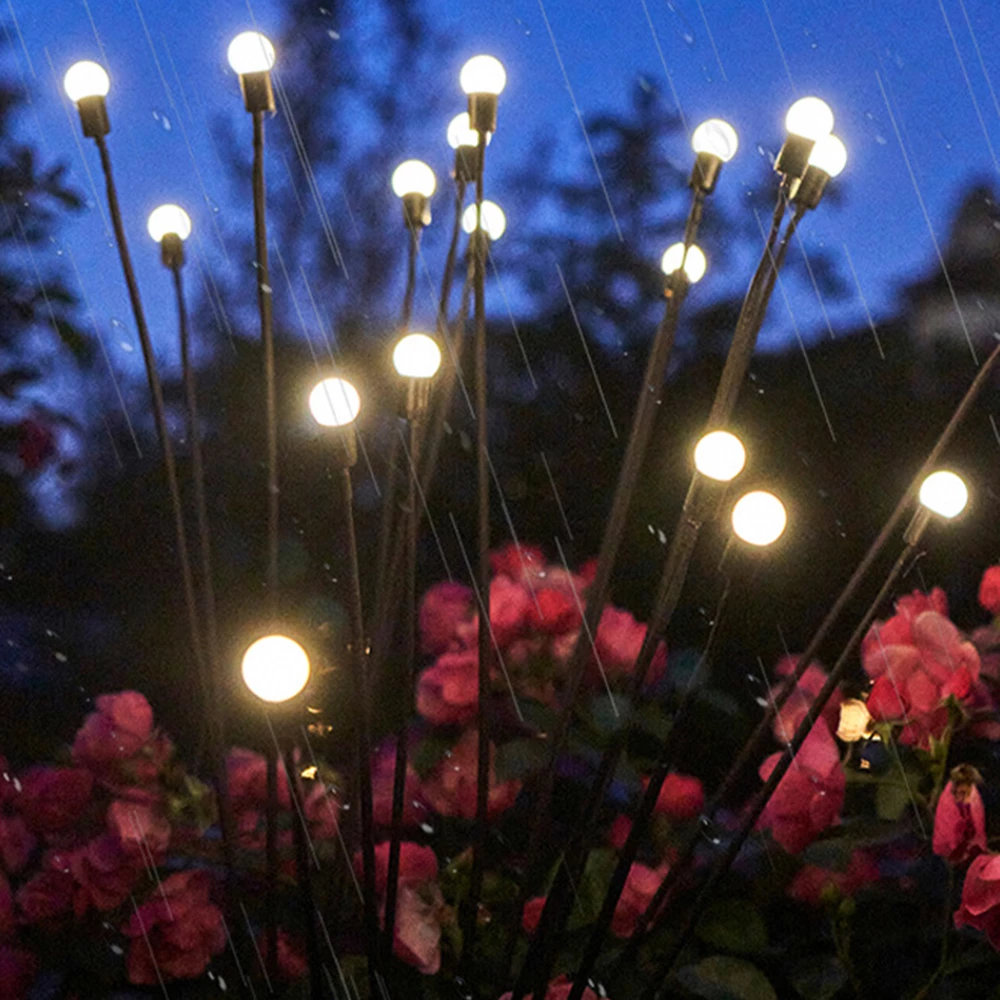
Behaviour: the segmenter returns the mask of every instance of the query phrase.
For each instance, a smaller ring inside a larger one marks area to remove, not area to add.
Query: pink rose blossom
[[[654,870],[640,863],[634,863],[631,867],[621,896],[615,910],[610,930],[615,936],[624,938],[631,936],[634,931],[638,920],[646,910],[667,873],[668,868],[664,865]]]
[[[15,931],[14,896],[6,876],[0,871],[0,940],[8,939]]]
[[[542,915],[546,902],[546,897],[542,897],[536,897],[528,900],[523,909],[522,916],[522,927],[525,933],[532,936],[536,931]]]
[[[76,883],[68,870],[46,870],[38,874],[21,886],[16,895],[17,904],[22,922],[29,924],[48,924],[69,914],[73,907],[76,891]]]
[[[567,1000],[572,990],[572,980],[565,976],[561,976],[549,983],[545,996],[545,1000]],[[584,1000],[600,1000],[597,994],[588,987],[584,989],[582,996]],[[513,994],[509,992],[503,995],[499,1000],[511,1000]]]
[[[107,817],[108,829],[117,836],[126,853],[141,857],[145,850],[155,860],[162,860],[169,845],[171,830],[169,822],[159,809],[152,805],[121,800],[115,800],[109,807]]]
[[[810,663],[772,723],[772,733],[779,743],[786,744],[790,741],[806,716],[813,701],[827,681],[827,673],[818,663]],[[829,699],[821,715],[833,733],[838,726],[842,696],[838,689]],[[785,656],[778,663],[774,671],[783,680],[776,688],[783,687],[798,667],[799,656]]]
[[[308,960],[303,946],[281,927],[277,929],[277,969],[279,977],[282,981],[291,982],[298,980],[305,976],[309,969]],[[257,948],[260,955],[266,955],[267,943],[266,934],[262,932],[256,939]]]
[[[544,572],[546,563],[544,554],[541,549],[535,546],[520,545],[510,542],[490,553],[490,561],[494,574],[507,576],[516,580],[521,580],[526,577],[532,578]]]
[[[383,742],[374,753],[372,765],[373,809],[374,822],[379,826],[388,827],[392,821],[392,801],[396,751],[394,738]],[[404,828],[408,829],[418,825],[426,816],[427,811],[420,798],[421,793],[419,776],[408,760],[404,788],[402,821]]]
[[[770,829],[775,840],[790,853],[800,853],[826,829],[838,821],[845,797],[846,781],[837,746],[825,722],[821,719],[816,722],[772,796],[758,822],[759,828]],[[767,780],[782,754],[776,753],[766,759],[760,768],[760,779]]]
[[[536,587],[535,598],[528,610],[529,627],[541,632],[555,635],[579,629],[582,619],[580,608],[583,603],[583,598],[577,599],[569,588],[565,589],[551,586]]]
[[[979,589],[978,598],[980,605],[994,617],[1000,617],[1000,565],[995,565],[988,568],[983,575]]]
[[[266,761],[263,755],[243,748],[232,748],[229,753],[226,760],[230,800],[235,810],[262,808],[267,804],[267,789]],[[278,806],[284,810],[291,807],[287,778],[284,767],[279,764],[277,771]]]
[[[127,964],[129,982],[135,985],[157,985],[162,977],[165,981],[195,979],[204,974],[212,958],[224,950],[226,940],[222,913],[210,900],[210,877],[206,871],[182,871],[166,878],[124,926],[123,931],[131,940]]]
[[[36,839],[30,831],[22,818],[14,816],[0,816],[0,859],[3,863],[3,867],[9,872],[14,873],[20,872],[26,865],[37,843]]]
[[[100,911],[107,911],[117,908],[129,897],[144,867],[143,860],[127,851],[116,835],[106,834],[91,841],[85,846],[69,854],[67,858],[70,871],[77,884],[74,906],[75,915],[80,918],[92,907]]]
[[[702,784],[698,778],[671,772],[665,779],[654,808],[654,813],[666,815],[672,821],[683,821],[692,819],[699,815],[704,805],[704,792]],[[648,779],[643,783],[648,785]]]
[[[935,812],[932,848],[935,853],[953,865],[963,864],[971,858],[987,850],[985,809],[978,785],[982,780],[975,768],[962,764],[951,771],[951,778],[940,795]]]
[[[88,768],[104,780],[146,783],[155,780],[172,750],[170,742],[155,733],[153,711],[146,698],[136,691],[125,691],[102,695],[95,700],[96,711],[89,714],[76,735],[72,752],[74,762]]]
[[[399,868],[399,884],[407,883],[416,886],[435,880],[438,875],[438,862],[433,849],[412,842],[404,841],[400,843]],[[375,872],[376,890],[381,896],[387,892],[390,841],[383,841],[375,846]],[[362,858],[359,851],[354,858],[355,871],[360,875],[362,868]]]
[[[527,586],[505,575],[498,575],[493,578],[490,585],[490,617],[492,633],[492,641],[502,650],[519,637],[530,627],[530,613],[533,607],[533,601],[531,593]]]
[[[40,766],[31,768],[21,777],[21,789],[16,804],[27,824],[34,832],[46,834],[60,832],[74,826],[83,814],[90,800],[94,782],[93,775],[87,770],[80,768],[53,768]]]
[[[839,897],[850,897],[869,884],[878,880],[879,872],[877,865],[864,851],[854,850],[845,871],[830,870],[816,865],[804,865],[795,876],[788,890],[789,896],[797,901],[813,906],[820,906],[827,894],[833,894]]]
[[[470,729],[465,732],[449,754],[440,762],[430,776],[422,784],[422,794],[431,809],[445,816],[456,816],[468,819],[474,818],[476,810],[476,786],[478,735],[475,730]],[[495,749],[490,747],[490,786],[488,798],[490,818],[494,818],[512,806],[521,788],[521,782],[514,780],[498,783],[493,766]]]
[[[451,581],[444,581],[433,586],[426,592],[422,600],[419,613],[419,629],[421,640],[421,652],[431,656],[438,656],[447,652],[455,652],[465,647],[461,634],[463,626],[468,626],[475,614],[474,592],[467,586]]]
[[[433,725],[462,725],[472,720],[477,713],[478,697],[478,654],[476,650],[455,653],[445,653],[431,666],[421,673],[417,682],[416,706],[419,714]]]
[[[964,881],[961,904],[954,915],[955,927],[970,926],[983,932],[994,949],[1000,951],[1000,855],[993,853],[984,853],[975,858],[970,865]]]
[[[631,832],[632,826],[632,820],[628,817],[624,815],[618,815],[612,823],[608,835],[608,841],[615,849],[620,851],[624,846]]]

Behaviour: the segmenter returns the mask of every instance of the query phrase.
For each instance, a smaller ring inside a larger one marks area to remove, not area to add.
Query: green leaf
[[[499,781],[520,780],[543,765],[546,757],[545,747],[540,740],[530,738],[510,741],[499,747],[496,752],[495,763],[496,774]]]
[[[638,727],[644,732],[661,742],[666,740],[672,728],[673,720],[659,705],[653,702],[649,702],[637,713],[636,720]]]
[[[768,946],[767,928],[758,910],[748,901],[740,899],[719,900],[710,906],[699,922],[696,931],[698,937],[708,945],[732,953],[749,955],[761,952]]]
[[[593,923],[599,914],[606,890],[617,863],[617,855],[612,849],[598,849],[591,852],[584,873],[580,880],[575,906],[567,926],[572,931]]]
[[[879,784],[876,793],[876,812],[880,819],[892,822],[898,821],[912,800],[910,789],[900,781],[887,781]]]
[[[848,975],[840,961],[832,955],[818,955],[803,960],[795,964],[788,973],[788,978],[797,993],[806,1000],[832,1000],[847,983]]]
[[[426,778],[454,746],[455,741],[453,737],[429,736],[420,740],[410,757],[410,762],[421,778]]]
[[[693,994],[706,1000],[777,1000],[777,995],[766,976],[753,965],[740,959],[724,956],[712,956],[693,966],[687,966],[678,972],[678,979]]]
[[[595,726],[603,734],[611,734],[622,728],[627,722],[631,711],[630,703],[624,695],[613,695],[605,693],[593,699],[591,706],[591,715]]]

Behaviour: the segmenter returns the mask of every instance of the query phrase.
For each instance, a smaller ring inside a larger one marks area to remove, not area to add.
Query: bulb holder
[[[498,95],[494,94],[480,94],[468,94],[468,110],[471,128],[475,131],[481,133],[494,133],[497,127]]]
[[[110,131],[110,121],[108,116],[105,97],[95,95],[82,98],[77,102],[77,106],[84,136],[88,138],[98,138],[107,135]]]
[[[903,536],[904,543],[909,547],[913,548],[919,544],[924,533],[930,525],[933,516],[931,511],[923,505],[919,505],[912,519]]]
[[[830,175],[816,166],[809,165],[802,178],[793,183],[791,195],[792,202],[809,210],[817,209],[830,180]]]
[[[664,298],[673,302],[674,307],[679,309],[691,286],[683,267],[665,276]]]
[[[418,230],[430,224],[431,220],[430,201],[428,197],[418,193],[412,192],[402,196],[401,200],[403,209],[404,222],[409,230]]]
[[[164,235],[160,242],[162,263],[169,269],[181,268],[185,261],[183,242],[177,233],[169,233]]]
[[[251,113],[275,111],[275,102],[270,71],[260,71],[240,75],[240,84],[246,110]]]
[[[322,428],[323,438],[330,443],[334,463],[338,469],[350,469],[356,465],[358,458],[357,436],[353,424],[343,426]]]
[[[406,419],[412,424],[423,419],[428,409],[432,378],[409,378],[407,382],[406,413]]]
[[[455,157],[454,178],[461,183],[474,183],[476,179],[478,156],[478,150],[476,146],[458,146],[455,151]]]
[[[723,163],[722,159],[714,154],[706,152],[697,153],[689,183],[689,187],[694,190],[709,194],[713,192],[717,184]]]
[[[775,171],[791,178],[802,178],[807,170],[809,159],[816,141],[794,134],[788,134],[774,165]]]

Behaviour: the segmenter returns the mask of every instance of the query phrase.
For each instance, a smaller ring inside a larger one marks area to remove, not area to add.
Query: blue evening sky
[[[935,257],[928,224],[942,242],[960,191],[974,179],[997,179],[1000,111],[994,88],[1000,88],[1000,6],[993,0],[547,0],[544,9],[565,70],[564,77],[538,0],[428,0],[433,19],[454,39],[454,52],[442,56],[442,86],[455,79],[456,111],[462,107],[456,74],[464,58],[483,50],[503,59],[510,79],[502,104],[502,128],[490,150],[490,171],[498,180],[532,158],[531,142],[543,127],[568,148],[580,138],[577,114],[624,107],[639,74],[660,83],[669,96],[664,62],[689,127],[706,117],[723,116],[735,124],[743,142],[738,158],[727,170],[719,194],[736,208],[742,187],[760,178],[758,143],[780,136],[784,110],[795,97],[815,92],[831,103],[851,158],[842,180],[848,198],[840,210],[815,212],[805,232],[808,247],[824,246],[844,262],[845,244],[856,267],[861,289],[876,317],[892,309],[900,285],[927,271]],[[252,22],[247,0],[156,0],[35,0],[5,0],[0,15],[20,28],[12,53],[35,98],[23,126],[49,156],[69,161],[74,181],[91,195],[92,208],[65,226],[57,253],[72,256],[114,364],[121,372],[138,372],[138,349],[115,252],[102,217],[99,167],[92,144],[81,141],[76,116],[61,93],[61,74],[75,59],[92,58],[107,62],[113,77],[110,140],[141,286],[160,346],[173,340],[173,308],[165,273],[145,232],[145,217],[156,204],[171,199],[191,207],[203,252],[211,252],[209,215],[236,219],[223,170],[207,133],[207,121],[227,106],[248,131],[235,78],[224,63],[227,40]],[[802,333],[814,336],[824,320],[816,298],[801,287],[792,299]],[[761,343],[773,347],[793,337],[789,315],[778,300]],[[864,323],[862,299],[856,294],[829,309],[835,324]],[[262,30],[278,33],[278,5],[255,0],[252,12]],[[354,29],[349,21],[331,26],[342,40]],[[902,154],[897,128],[908,150],[912,178]],[[336,58],[338,40],[330,37],[330,57]],[[877,74],[892,105],[894,125]]]

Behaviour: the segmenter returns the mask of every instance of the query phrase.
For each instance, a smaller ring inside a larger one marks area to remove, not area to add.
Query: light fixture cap
[[[440,349],[435,339],[425,333],[411,333],[401,338],[396,345],[393,354],[393,364],[398,374],[406,378],[421,379],[428,379],[434,376],[440,367],[442,357]]]
[[[313,417],[318,424],[324,427],[344,427],[354,422],[359,414],[361,406],[360,396],[354,386],[343,378],[329,378],[321,381],[312,390],[309,397],[309,407]]]
[[[809,157],[808,164],[824,172],[831,178],[837,177],[846,167],[848,156],[846,148],[841,139],[831,133],[820,137],[816,140]]]
[[[68,97],[75,103],[87,98],[96,97],[106,97],[110,89],[110,78],[108,73],[100,64],[87,60],[74,63],[67,71],[64,77],[64,89]]]
[[[264,34],[256,31],[245,31],[233,38],[228,47],[227,59],[231,68],[240,75],[269,72],[275,64],[276,56],[274,46]]]
[[[498,95],[504,90],[507,78],[505,69],[500,61],[491,55],[478,55],[468,60],[463,66],[460,73],[460,84],[463,90],[467,95],[480,94]]]
[[[165,236],[171,234],[176,236],[182,241],[187,239],[192,231],[192,222],[186,211],[176,204],[164,204],[153,210],[148,219],[147,230],[152,239],[158,243],[162,242]]]
[[[428,199],[432,196],[436,188],[436,178],[431,168],[421,160],[411,159],[405,161],[395,168],[391,178],[392,190],[398,197],[402,198],[410,194],[418,194]]]
[[[968,502],[969,496],[967,485],[960,476],[950,470],[938,470],[927,476],[921,485],[919,492],[919,501],[927,509],[946,519],[953,519],[963,512]]]
[[[694,131],[692,135],[692,148],[696,154],[711,154],[723,162],[729,162],[735,155],[738,149],[739,143],[736,131],[730,124],[720,119],[710,119],[701,123]]]
[[[793,103],[786,114],[785,123],[786,130],[791,134],[815,141],[833,131],[834,123],[834,115],[828,104],[820,98],[812,96],[799,99]]]

